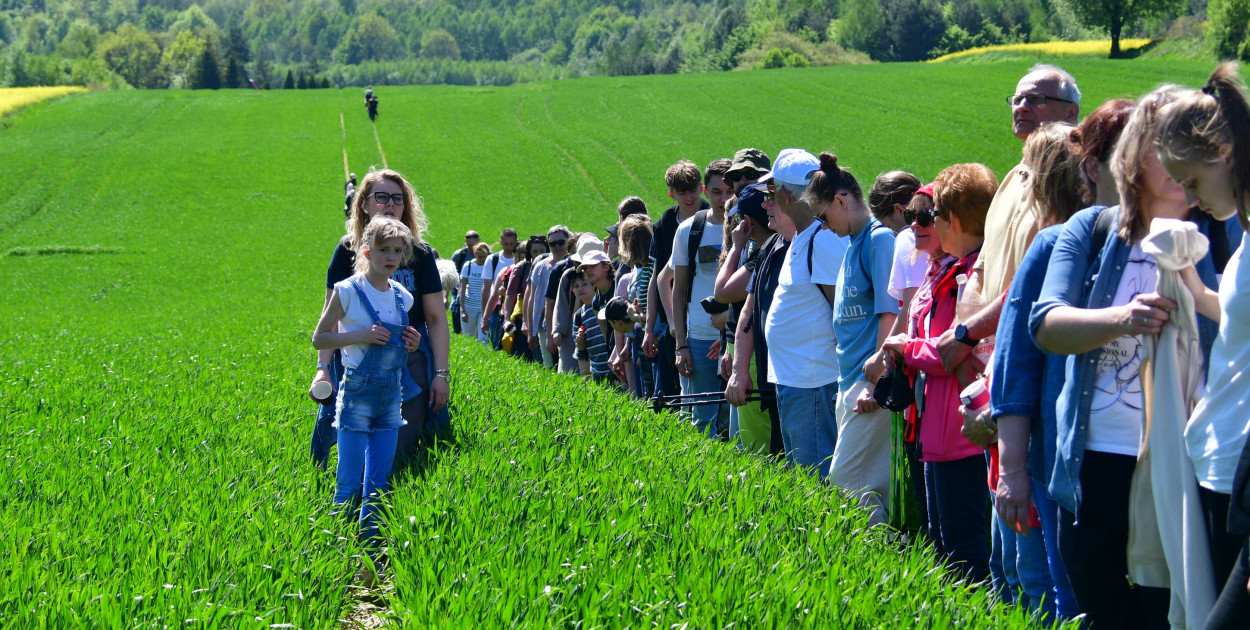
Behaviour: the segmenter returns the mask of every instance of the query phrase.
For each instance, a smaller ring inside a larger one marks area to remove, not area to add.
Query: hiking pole
[[[661,395],[654,398],[652,402],[652,409],[657,413],[665,409],[681,408],[716,404],[716,405],[728,403],[723,392],[708,392],[700,394],[674,395],[670,396]],[[775,399],[775,392],[771,390],[752,389],[747,391],[746,402],[755,402]]]

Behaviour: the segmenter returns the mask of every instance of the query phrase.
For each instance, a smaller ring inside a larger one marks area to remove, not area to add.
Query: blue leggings
[[[339,455],[337,475],[337,488],[334,500],[336,504],[360,505],[359,519],[362,537],[368,545],[378,537],[378,496],[389,489],[389,479],[397,443],[398,429],[371,432],[349,431],[339,429],[337,435]]]

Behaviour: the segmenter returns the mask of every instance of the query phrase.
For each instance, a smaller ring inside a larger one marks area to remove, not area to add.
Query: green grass
[[[0,253],[5,331],[0,334],[0,510],[0,628],[184,626],[189,618],[217,627],[334,627],[351,604],[346,588],[358,549],[345,525],[328,517],[333,478],[311,470],[306,449],[314,409],[304,394],[314,358],[308,340],[322,300],[325,265],[341,231],[342,151],[359,175],[382,158],[355,91],[225,92],[94,92],[29,107],[4,120],[0,143]],[[415,625],[500,626],[722,626],[973,627],[1020,626],[1021,613],[988,608],[985,597],[945,583],[923,552],[886,545],[832,491],[691,435],[619,398],[506,363],[458,340],[453,347],[454,394],[461,444],[437,457],[423,479],[402,479],[394,495],[395,613]],[[581,80],[500,88],[384,88],[378,134],[389,165],[411,176],[427,203],[435,246],[449,255],[464,230],[541,232],[554,222],[591,230],[610,223],[619,198],[639,193],[657,214],[665,205],[662,170],[680,156],[704,163],[743,146],[833,148],[866,185],[878,171],[904,167],[929,180],[949,162],[982,161],[1001,173],[1019,158],[1003,101],[1027,65],[883,65],[705,75]],[[1196,85],[1210,69],[1193,64],[1141,61],[1070,63],[1091,105],[1113,96],[1139,94],[1165,79]]]

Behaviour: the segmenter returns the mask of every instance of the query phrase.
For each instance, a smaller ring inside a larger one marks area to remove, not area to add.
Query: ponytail
[[[854,176],[847,170],[839,166],[837,156],[829,152],[822,152],[819,156],[820,167],[813,175],[804,194],[810,205],[823,204],[833,200],[839,191],[846,190],[859,201],[863,201],[863,194],[860,185]]]
[[[1250,190],[1250,109],[1245,88],[1238,75],[1236,62],[1228,62],[1217,66],[1202,89],[1203,93],[1214,97],[1219,115],[1227,125],[1228,133],[1227,141],[1231,149],[1231,165],[1234,198],[1238,207],[1237,216],[1244,230],[1250,231],[1250,201],[1247,194]]]
[[[1228,159],[1232,176],[1233,196],[1237,206],[1237,217],[1243,228],[1250,231],[1250,127],[1250,104],[1247,100],[1246,89],[1237,74],[1237,62],[1227,62],[1217,66],[1201,90],[1187,93],[1161,111],[1159,133],[1156,144],[1159,153],[1175,160],[1185,162],[1216,163],[1221,159]]]

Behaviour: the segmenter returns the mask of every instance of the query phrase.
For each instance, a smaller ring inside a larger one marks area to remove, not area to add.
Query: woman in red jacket
[[[917,249],[929,254],[931,263],[925,280],[912,302],[908,332],[889,338],[883,346],[902,359],[909,373],[924,381],[924,396],[919,402],[918,441],[924,468],[929,535],[938,551],[957,569],[975,581],[989,581],[989,549],[986,528],[990,507],[986,482],[987,466],[983,449],[961,436],[962,416],[958,410],[962,380],[969,380],[972,374],[954,374],[944,371],[935,340],[956,324],[957,276],[968,273],[980,253],[985,216],[998,185],[992,170],[980,164],[959,164],[944,169],[934,182],[934,208],[931,213],[917,212],[911,216]]]

